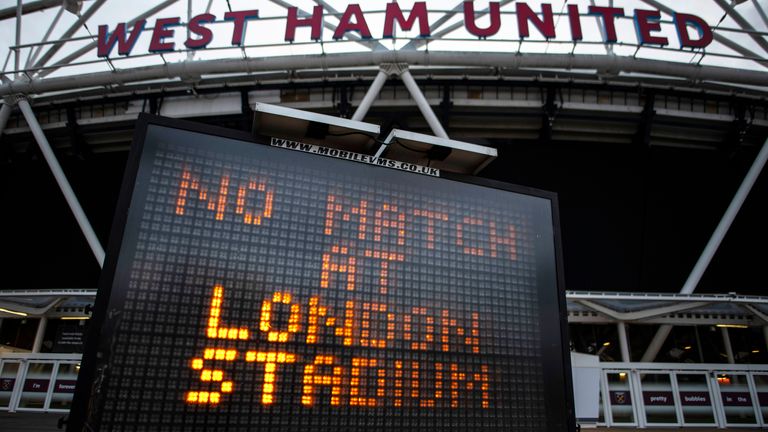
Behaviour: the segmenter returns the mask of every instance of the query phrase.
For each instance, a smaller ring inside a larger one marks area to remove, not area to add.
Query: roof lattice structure
[[[435,75],[445,68],[463,68],[467,74],[509,76],[552,75],[643,82],[647,81],[746,88],[762,93],[768,80],[768,14],[759,0],[743,1],[710,0],[683,4],[667,0],[553,1],[556,37],[545,39],[532,24],[530,37],[521,40],[516,22],[518,2],[506,0],[500,2],[501,28],[483,42],[466,30],[462,1],[428,1],[431,36],[421,38],[416,25],[409,31],[396,31],[393,38],[382,38],[384,4],[362,5],[373,38],[363,40],[356,31],[345,32],[341,38],[333,39],[347,4],[339,1],[247,1],[166,0],[161,2],[73,1],[36,0],[23,2],[19,18],[14,2],[6,1],[0,11],[2,39],[11,43],[0,47],[4,84],[0,85],[0,95],[69,92],[92,88],[112,89],[138,82],[165,83],[183,81],[197,86],[212,78],[245,76],[258,80],[279,71],[291,71],[295,76],[318,70],[327,77],[372,73],[383,63],[407,63],[413,68],[429,68]],[[144,19],[147,25],[130,56],[120,56],[114,49],[108,57],[96,56],[99,25],[106,25],[111,32],[120,21],[130,26]],[[674,25],[675,13],[698,14],[713,30],[713,42],[705,48],[680,48]],[[660,10],[661,16],[659,35],[669,39],[669,46],[640,45],[634,29],[633,14],[636,9]],[[324,10],[322,34],[319,41],[311,40],[308,28],[299,28],[294,43],[285,42],[284,34],[289,7],[296,6],[299,19],[309,17],[318,4]],[[189,32],[185,25],[193,16],[209,11],[217,19],[208,25],[214,33],[213,42],[205,50],[188,50],[183,43]],[[158,53],[147,51],[156,18],[179,17],[182,25],[175,30],[173,51]],[[616,30],[620,36],[618,42],[606,45],[599,17],[586,15],[589,7],[593,5],[622,7],[626,15],[616,19]],[[222,18],[229,10],[259,9],[259,18],[249,23],[242,46],[229,44],[233,23]],[[575,5],[581,13],[583,40],[573,41],[566,8]],[[487,25],[489,10],[487,1],[475,5],[477,25]],[[535,13],[543,11],[541,2],[527,2]],[[406,14],[413,2],[400,2]]]

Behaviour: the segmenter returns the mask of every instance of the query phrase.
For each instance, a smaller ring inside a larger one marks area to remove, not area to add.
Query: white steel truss
[[[137,53],[127,58],[116,56],[101,58],[95,56],[96,45],[94,30],[99,24],[116,25],[115,21],[125,21],[129,29],[136,21],[177,14],[188,19],[193,15],[193,1],[186,1],[186,8],[176,0],[167,0],[157,3],[130,19],[108,16],[108,0],[96,0],[81,12],[76,10],[77,19],[61,30],[71,2],[41,1],[19,2],[19,8],[0,9],[0,22],[9,26],[17,11],[16,28],[21,30],[23,21],[35,20],[35,26],[40,26],[39,11],[56,7],[58,12],[46,14],[51,23],[41,40],[27,41],[18,40],[8,49],[2,75],[17,82],[0,85],[0,95],[23,93],[31,95],[55,91],[72,91],[94,86],[114,87],[138,81],[187,79],[207,75],[242,73],[251,74],[263,71],[315,69],[319,65],[330,72],[335,69],[353,67],[377,68],[381,63],[407,63],[412,66],[437,67],[451,66],[496,68],[521,71],[534,69],[568,75],[591,69],[606,75],[644,74],[696,82],[714,82],[740,86],[747,85],[764,87],[768,80],[768,19],[759,0],[734,5],[724,0],[711,0],[706,7],[722,10],[724,21],[714,24],[714,42],[709,48],[696,50],[640,45],[630,40],[608,45],[598,40],[570,40],[535,38],[522,40],[506,36],[490,37],[487,41],[466,45],[478,39],[464,35],[461,18],[463,2],[442,10],[430,5],[431,37],[362,38],[352,32],[345,33],[343,38],[334,41],[326,36],[319,42],[309,41],[277,44],[307,51],[305,55],[285,57],[278,48],[273,55],[252,54],[252,50],[277,46],[255,42],[237,47],[211,47],[205,51],[219,51],[217,60],[206,60],[182,45],[170,53]],[[315,4],[324,8],[323,28],[332,32],[337,30],[343,2],[316,0]],[[667,0],[639,0],[623,5],[629,7],[652,7],[662,11],[662,22],[669,23],[680,4]],[[505,0],[499,2],[503,19],[515,19],[515,1]],[[281,0],[265,0],[248,6],[255,8],[268,4],[284,11],[295,4]],[[549,46],[573,45],[570,54],[547,54]],[[742,12],[745,7],[751,8],[762,20],[748,20]],[[267,23],[285,20],[284,14],[259,17]],[[582,52],[579,47],[608,47],[607,54],[599,54],[593,49]],[[729,66],[731,61],[750,61],[754,67]],[[558,21],[564,21],[565,0],[555,14]],[[475,11],[478,19],[490,13],[488,7]],[[472,47],[445,49],[446,43]],[[304,17],[311,15],[307,10],[299,8],[298,15]],[[501,53],[487,45],[509,47]],[[382,15],[382,10],[369,10],[365,14]],[[663,61],[655,59],[657,51],[665,57]],[[213,2],[209,1],[207,7],[198,12],[209,11]],[[614,4],[598,0],[597,5]]]

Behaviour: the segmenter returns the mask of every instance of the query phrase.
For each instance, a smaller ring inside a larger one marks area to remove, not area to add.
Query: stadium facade
[[[16,29],[16,43],[8,49],[0,92],[5,100],[0,111],[4,238],[8,251],[0,300],[0,410],[69,413],[80,367],[84,343],[130,147],[139,116],[144,113],[248,133],[255,137],[278,137],[557,193],[559,197],[568,324],[577,418],[580,424],[637,427],[671,426],[764,428],[768,423],[768,284],[765,273],[768,207],[763,199],[768,189],[763,167],[768,156],[768,19],[760,2],[711,1],[700,10],[661,1],[529,3],[507,1],[484,3],[384,3],[359,7],[341,2],[309,2],[297,6],[274,0],[252,5],[165,1],[117,19],[106,0],[90,2],[30,1],[0,11],[1,26]],[[293,110],[380,127],[378,134],[333,136],[314,119],[300,124],[281,119],[297,115]],[[381,144],[392,130],[415,132],[435,139]],[[37,36],[24,37],[23,28],[45,22]]]

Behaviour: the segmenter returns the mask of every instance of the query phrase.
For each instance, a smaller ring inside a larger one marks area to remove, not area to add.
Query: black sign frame
[[[141,113],[137,121],[110,235],[106,258],[100,281],[92,318],[86,336],[82,361],[72,406],[67,423],[67,431],[99,430],[99,411],[98,395],[103,389],[109,342],[114,330],[107,325],[109,312],[108,308],[113,292],[112,286],[117,270],[118,260],[143,151],[148,128],[152,125],[249,142],[255,145],[269,145],[269,138],[251,134],[246,132]],[[550,341],[543,350],[547,360],[544,365],[545,375],[549,378],[545,384],[548,404],[546,408],[548,418],[557,430],[572,432],[576,430],[576,422],[573,399],[566,303],[559,213],[556,193],[477,177],[441,172],[441,178],[547,199],[551,202],[557,292],[547,307],[556,307],[560,325],[542,326],[542,341]]]

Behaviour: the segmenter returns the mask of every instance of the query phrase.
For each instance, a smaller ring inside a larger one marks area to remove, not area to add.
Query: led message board
[[[136,136],[90,334],[69,429],[82,431],[83,421],[102,430],[418,430],[567,430],[572,429],[569,370],[564,338],[562,291],[558,289],[556,219],[551,196],[515,192],[502,184],[481,185],[287,150],[225,136],[225,132],[203,133],[188,124],[144,117]]]

